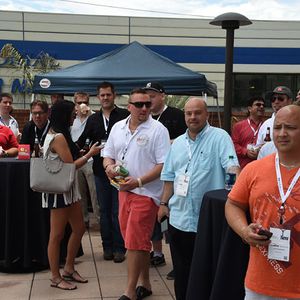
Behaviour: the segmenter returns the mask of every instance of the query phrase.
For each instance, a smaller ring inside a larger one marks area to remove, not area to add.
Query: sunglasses
[[[262,103],[255,103],[254,106],[260,107],[264,107],[265,105]]]
[[[152,103],[149,101],[147,102],[128,102],[133,105],[137,108],[143,108],[145,106],[146,108],[150,108]]]
[[[43,111],[39,112],[32,112],[32,115],[37,116],[38,115],[42,115],[46,112],[41,112]]]
[[[283,101],[286,99],[284,96],[274,96],[271,98],[271,102],[277,101],[275,100],[278,99],[278,101],[282,102]]]
[[[81,105],[81,104],[85,104],[88,105],[88,102],[83,101],[79,101],[77,102],[76,103],[76,104]]]

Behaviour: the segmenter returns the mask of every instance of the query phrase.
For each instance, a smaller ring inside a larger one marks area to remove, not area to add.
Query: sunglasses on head
[[[282,102],[283,101],[286,99],[284,96],[274,96],[271,98],[271,102],[277,101],[276,100],[276,99]]]
[[[147,102],[128,102],[133,105],[137,108],[143,108],[144,105],[146,108],[150,108],[152,103],[149,101]]]

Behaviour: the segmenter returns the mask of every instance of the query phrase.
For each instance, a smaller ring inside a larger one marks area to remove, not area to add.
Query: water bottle
[[[236,168],[234,160],[234,156],[229,156],[229,160],[228,165],[230,167],[227,167],[225,177],[225,189],[227,190],[231,190],[236,180]]]

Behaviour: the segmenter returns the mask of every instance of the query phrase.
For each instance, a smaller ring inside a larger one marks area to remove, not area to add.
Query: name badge
[[[289,261],[290,251],[290,240],[291,230],[276,228],[271,227],[270,230],[273,234],[271,238],[271,242],[268,247],[268,258],[271,259],[288,262]]]
[[[178,178],[175,188],[175,193],[176,195],[186,197],[188,190],[189,183],[190,179],[190,176],[186,175],[179,175]]]
[[[100,153],[100,157],[103,157],[105,144],[106,144],[107,140],[103,140],[102,138],[100,146],[101,148]]]

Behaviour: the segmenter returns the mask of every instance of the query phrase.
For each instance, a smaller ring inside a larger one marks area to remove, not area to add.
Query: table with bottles
[[[229,191],[223,189],[208,192],[204,195],[200,212],[197,232],[188,288],[187,293],[187,299],[192,300],[197,300],[201,299],[212,300],[228,299],[233,300],[244,300],[244,279],[247,267],[249,255],[249,246],[242,242],[241,238],[233,232],[226,222],[224,209],[227,196]]]

